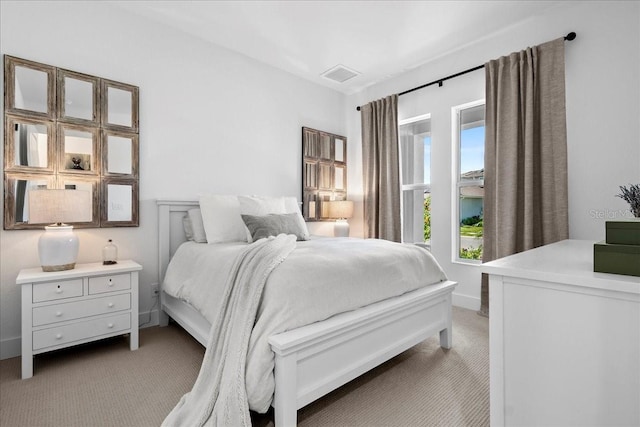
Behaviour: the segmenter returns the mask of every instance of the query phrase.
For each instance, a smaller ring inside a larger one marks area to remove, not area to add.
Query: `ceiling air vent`
[[[320,75],[335,82],[342,83],[360,74],[356,71],[350,69],[340,64],[333,67]]]

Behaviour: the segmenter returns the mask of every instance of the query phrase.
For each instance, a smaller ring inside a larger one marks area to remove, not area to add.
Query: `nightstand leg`
[[[32,378],[33,374],[33,364],[32,341],[32,313],[31,306],[33,290],[32,284],[22,285],[22,314],[21,312],[22,320],[21,353],[22,371],[22,379]]]
[[[139,275],[137,271],[131,273],[131,280],[132,284],[131,291],[132,304],[131,321],[130,344],[130,350],[132,351],[138,349],[139,343],[139,306],[138,308],[139,300]]]

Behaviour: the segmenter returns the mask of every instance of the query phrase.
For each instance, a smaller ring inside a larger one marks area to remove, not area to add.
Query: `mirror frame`
[[[99,164],[98,160],[99,152],[99,129],[97,128],[78,125],[63,123],[58,123],[57,129],[58,147],[59,151],[58,156],[58,173],[61,174],[84,175],[99,175]],[[65,166],[66,149],[65,130],[66,129],[89,133],[92,137],[92,141],[91,170],[81,170],[67,169]]]
[[[64,181],[90,182],[93,190],[93,218],[91,222],[72,223],[76,228],[139,226],[139,88],[135,86],[6,55],[4,55],[5,78],[4,139],[4,219],[3,226],[5,230],[32,229],[42,229],[42,224],[15,223],[16,198],[15,191],[10,185],[17,180],[28,180],[41,179],[47,181],[48,188],[64,188]],[[17,165],[15,159],[15,135],[14,128],[16,123],[43,124],[47,126],[48,144],[47,148],[48,164],[46,168]],[[28,68],[47,73],[47,113],[15,108],[15,66]],[[65,128],[88,132],[92,135],[92,171],[64,169],[65,145],[64,132]],[[92,99],[93,120],[67,116],[65,110],[65,78],[72,78],[92,83]],[[108,204],[107,185],[113,183],[133,186],[131,221],[108,221],[107,212],[102,212]],[[132,142],[131,156],[132,174],[107,173],[108,161],[107,135],[113,135],[130,138]],[[114,87],[131,93],[132,103],[131,108],[132,116],[131,127],[106,123],[108,107],[108,87]]]
[[[139,113],[137,108],[139,101],[139,91],[138,87],[114,81],[102,79],[101,90],[103,101],[102,105],[101,120],[102,126],[104,129],[124,131],[131,131],[138,132],[139,126]],[[108,122],[108,107],[109,103],[108,96],[109,88],[113,88],[132,93],[131,94],[132,103],[131,108],[132,113],[131,120],[131,126],[127,126]]]
[[[55,119],[56,115],[56,79],[55,77],[56,71],[55,67],[39,63],[5,55],[4,70],[5,68],[5,95],[4,102],[5,113],[10,113],[18,115],[25,115],[32,118],[38,118]],[[27,68],[46,73],[47,77],[47,113],[17,108],[15,106],[15,69],[17,66]]]
[[[325,201],[347,200],[347,137],[306,127],[302,127],[302,188],[303,216],[305,220],[310,222],[319,221],[334,221],[326,215],[324,204]],[[341,161],[335,159],[335,148],[336,140],[340,140],[342,144],[342,151],[343,157]],[[343,170],[342,188],[337,188],[335,179],[337,167]]]
[[[101,215],[100,220],[101,224],[105,224],[108,226],[115,227],[138,226],[139,211],[138,182],[130,179],[112,178],[104,178],[101,183],[102,187],[101,191],[105,195],[101,199],[101,205],[100,209]],[[128,185],[132,186],[132,219],[128,221],[110,221],[108,218],[108,185]]]
[[[42,229],[45,224],[30,224],[26,222],[16,222],[15,214],[16,200],[16,193],[14,189],[14,183],[18,180],[45,180],[47,183],[47,189],[56,189],[56,177],[52,174],[33,174],[17,172],[5,172],[4,177],[4,190],[5,194],[4,215],[5,229]],[[11,228],[6,227],[7,224],[12,224]]]
[[[57,76],[57,108],[58,120],[67,123],[73,123],[83,125],[89,125],[98,126],[100,117],[100,83],[99,78],[76,72],[62,69],[58,69]],[[66,115],[66,92],[65,94],[66,84],[65,79],[66,77],[90,83],[92,86],[92,98],[91,102],[92,114],[92,119],[85,119]]]
[[[55,173],[56,164],[55,163],[55,129],[52,122],[41,119],[37,119],[19,116],[5,116],[4,143],[4,170],[7,172],[32,172]],[[47,129],[47,167],[37,167],[20,165],[15,162],[16,149],[15,146],[15,126],[19,123],[24,123],[34,125],[45,125]]]
[[[102,130],[102,151],[101,155],[102,161],[102,175],[105,177],[121,177],[138,178],[139,168],[139,136],[135,133],[112,130]],[[132,163],[131,174],[126,174],[114,172],[109,172],[108,158],[109,140],[109,136],[112,136],[131,139],[131,165]]]

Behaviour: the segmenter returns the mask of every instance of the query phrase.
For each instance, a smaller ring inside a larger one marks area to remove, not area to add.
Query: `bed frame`
[[[452,343],[452,292],[457,282],[446,281],[352,311],[334,316],[326,320],[275,335],[268,339],[275,356],[275,392],[273,405],[275,412],[275,426],[280,427],[296,426],[297,410],[431,336],[439,333],[441,347],[449,349]],[[187,210],[199,206],[196,200],[157,200],[159,232],[159,278],[161,284],[170,259],[177,248],[185,239],[182,220]],[[166,326],[170,317],[179,324],[205,347],[207,342],[210,325],[199,312],[187,304],[160,291],[160,326]]]

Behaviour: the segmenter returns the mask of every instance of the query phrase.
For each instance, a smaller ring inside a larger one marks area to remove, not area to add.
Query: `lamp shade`
[[[34,224],[68,223],[75,222],[87,222],[92,221],[92,210],[91,195],[89,191],[75,190],[48,189],[44,190],[32,190],[28,192],[29,202],[29,223]]]
[[[327,202],[328,206],[328,218],[341,219],[351,218],[353,214],[353,201],[331,201]]]

